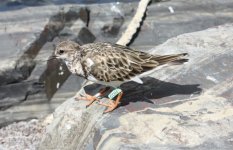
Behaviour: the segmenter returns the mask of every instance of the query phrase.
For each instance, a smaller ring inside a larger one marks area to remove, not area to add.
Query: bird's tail
[[[180,53],[182,54],[167,55],[159,56],[155,56],[154,58],[158,63],[159,61],[159,65],[168,64],[168,63],[171,64],[169,63],[176,64],[181,64],[188,61],[188,59],[184,57],[188,55],[188,53]]]

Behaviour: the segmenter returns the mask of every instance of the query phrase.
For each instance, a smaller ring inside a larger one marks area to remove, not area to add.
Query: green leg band
[[[122,92],[122,90],[118,88],[114,90],[108,95],[109,100],[110,99],[113,99],[115,97],[120,93]]]

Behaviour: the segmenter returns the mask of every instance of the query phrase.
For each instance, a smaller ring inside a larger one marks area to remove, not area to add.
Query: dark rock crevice
[[[49,100],[58,89],[51,88],[51,83],[52,85],[51,79],[59,72],[57,71],[54,72],[54,66],[58,71],[60,63],[56,61],[57,65],[50,67],[52,62],[49,62],[48,68],[43,70],[42,68],[46,68],[47,62],[46,58],[48,59],[51,54],[52,56],[53,46],[48,48],[52,50],[43,50],[44,45],[54,40],[64,28],[66,26],[70,27],[76,21],[80,18],[83,20],[87,20],[88,16],[85,16],[85,11],[88,12],[88,8],[81,8],[75,9],[71,7],[67,12],[62,9],[56,14],[50,18],[40,35],[36,38],[34,42],[29,45],[27,49],[21,57],[16,61],[16,65],[14,69],[7,70],[0,76],[0,80],[2,80],[0,88],[1,99],[0,108],[1,111],[5,110],[13,106],[18,105],[23,102],[26,101],[29,95],[37,94],[38,92],[42,93],[46,93]],[[36,79],[30,76],[36,76],[32,73],[35,69],[35,67],[39,67],[41,71]],[[61,84],[68,78],[70,74],[67,69],[65,69]],[[49,55],[43,57],[43,60],[38,60],[37,58],[41,50]],[[21,89],[18,90],[18,94],[10,91],[14,91],[19,88]],[[34,86],[37,85],[42,83],[43,87]],[[48,75],[52,73],[52,76]]]
[[[79,17],[79,12],[75,11],[73,11],[72,9],[67,12],[61,11],[57,14],[51,17],[48,23],[44,28],[44,29],[39,36],[29,47],[25,52],[19,59],[16,63],[16,65],[15,70],[20,74],[22,74],[22,78],[17,80],[12,82],[19,82],[28,78],[36,64],[34,61],[34,59],[45,43],[51,41],[56,37],[57,37],[60,31],[67,25],[72,25],[72,21],[74,21],[78,19]]]

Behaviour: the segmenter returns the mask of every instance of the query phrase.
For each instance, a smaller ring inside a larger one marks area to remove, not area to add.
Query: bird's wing
[[[138,75],[151,70],[157,67],[157,66],[172,62],[180,62],[187,61],[187,59],[183,59],[183,56],[187,55],[187,53],[184,53],[172,55],[162,55],[164,56],[156,55],[152,55],[144,52],[133,50],[128,47],[115,44],[105,43],[94,43],[92,44],[87,44],[85,47],[85,52],[84,66],[87,66],[86,73],[94,76],[97,80],[106,82],[115,81],[119,81],[132,80],[141,83],[140,78],[139,80]]]
[[[143,52],[137,51],[135,51],[127,47],[119,45],[114,44],[114,45],[107,43],[98,43],[103,45],[99,46],[97,42],[96,45],[92,47],[92,45],[90,46],[92,49],[86,51],[86,56],[83,62],[90,74],[96,78],[97,80],[106,82],[115,81],[133,80],[139,83],[142,83],[140,79],[136,77],[138,76],[137,75],[150,70],[154,68],[160,64],[157,61],[152,59],[154,56]],[[88,46],[84,48],[88,49]],[[97,48],[102,48],[100,49],[95,49]]]

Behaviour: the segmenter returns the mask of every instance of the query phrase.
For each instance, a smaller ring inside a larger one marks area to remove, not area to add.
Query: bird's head
[[[55,53],[54,53],[56,58],[61,59],[65,61],[69,61],[73,60],[73,56],[74,58],[75,54],[78,54],[77,51],[80,51],[80,45],[72,41],[65,41],[61,42],[56,46]]]

